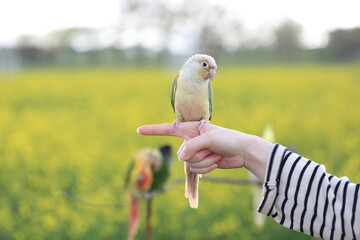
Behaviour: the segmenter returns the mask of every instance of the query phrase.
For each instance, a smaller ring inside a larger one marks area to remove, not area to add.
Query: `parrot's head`
[[[152,183],[153,179],[153,174],[151,170],[151,168],[146,159],[147,158],[141,157],[136,157],[135,160],[135,166],[134,170],[131,175],[132,182],[135,184],[136,189],[141,190],[148,190],[150,187]]]
[[[211,80],[215,77],[216,73],[217,66],[215,61],[214,58],[208,55],[204,54],[196,54],[192,56],[185,62],[185,63],[181,70],[182,71],[186,74],[197,75],[200,79],[204,79],[205,81],[210,80]]]
[[[148,148],[141,150],[134,158],[134,162],[135,166],[131,177],[136,184],[136,188],[139,189],[144,190],[148,190],[150,187],[152,183],[153,179],[153,173],[159,171],[162,165],[162,155],[159,150],[155,149]]]
[[[170,166],[172,158],[172,150],[171,146],[167,145],[163,145],[158,149],[151,148],[147,148],[143,149],[136,154],[132,159],[133,163],[129,169],[128,174],[125,181],[125,187],[133,197],[134,196],[140,199],[142,192],[150,190],[153,185],[155,180],[155,185],[159,173],[166,167]]]

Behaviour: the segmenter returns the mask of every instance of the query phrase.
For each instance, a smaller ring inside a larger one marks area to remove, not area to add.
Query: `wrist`
[[[269,155],[274,144],[271,143],[264,139],[254,135],[249,135],[245,152],[245,168],[247,169],[255,175],[263,182],[264,180],[265,171],[268,158]]]

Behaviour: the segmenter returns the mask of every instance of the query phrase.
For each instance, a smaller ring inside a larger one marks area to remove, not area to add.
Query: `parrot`
[[[151,148],[145,148],[139,151],[132,159],[125,177],[125,189],[130,199],[129,223],[128,226],[128,240],[133,240],[137,232],[140,222],[140,200],[144,200],[144,194],[148,192],[162,188],[170,175],[170,168],[172,160],[172,148],[168,145],[163,145],[159,149]],[[151,199],[147,199],[149,205]]]
[[[253,188],[253,206],[254,210],[255,210],[253,215],[254,219],[254,222],[257,227],[261,227],[264,225],[265,219],[265,215],[261,214],[257,211],[257,209],[263,197],[262,191],[262,187],[258,186],[259,185],[254,185]],[[268,141],[272,143],[275,143],[275,134],[273,128],[271,124],[267,124],[264,130],[262,137],[263,138]],[[250,172],[249,173],[249,177],[251,182],[255,183],[258,182],[260,183],[260,181],[255,175]]]
[[[204,124],[210,122],[212,116],[213,98],[213,94],[211,82],[216,74],[217,66],[213,57],[205,54],[195,54],[188,59],[178,73],[172,83],[170,94],[171,96],[171,104],[174,111],[176,120],[172,123],[172,130],[174,131],[180,122],[193,121],[199,121],[198,129],[201,130]],[[186,163],[184,163],[185,176],[185,197],[189,199],[190,208],[198,208],[198,189],[200,174],[192,173]]]

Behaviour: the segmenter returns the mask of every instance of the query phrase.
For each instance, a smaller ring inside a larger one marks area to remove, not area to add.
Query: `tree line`
[[[315,49],[306,49],[302,42],[302,26],[290,19],[285,20],[273,29],[261,30],[255,35],[249,35],[239,18],[232,16],[225,8],[215,5],[207,5],[207,9],[202,9],[206,1],[202,0],[196,2],[187,0],[178,4],[163,0],[154,1],[136,0],[129,1],[121,1],[121,16],[118,24],[108,29],[74,28],[57,30],[41,37],[37,36],[20,36],[13,48],[0,48],[0,64],[16,59],[24,66],[62,65],[64,66],[93,65],[156,65],[171,64],[177,56],[185,56],[197,52],[207,53],[224,62],[235,63],[268,62],[343,61],[360,61],[360,27],[349,29],[337,29],[328,33],[328,43],[323,47]]]

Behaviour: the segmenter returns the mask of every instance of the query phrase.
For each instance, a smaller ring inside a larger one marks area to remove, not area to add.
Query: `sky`
[[[285,19],[289,18],[299,23],[303,28],[303,43],[309,48],[322,46],[326,44],[326,33],[337,28],[350,28],[360,26],[360,0],[303,0],[299,1],[279,0],[273,0],[269,1],[263,0],[206,0],[212,4],[220,5],[228,9],[229,13],[235,17],[240,19],[249,33],[258,31],[265,28],[274,27]],[[116,25],[120,20],[120,0],[34,0],[30,1],[26,0],[12,0],[0,2],[0,46],[13,46],[17,37],[28,34],[33,35],[43,35],[54,30],[71,27],[86,27],[103,28]]]
[[[303,28],[303,42],[309,47],[317,47],[326,44],[326,33],[337,28],[345,28],[360,27],[360,0],[305,0],[297,1],[283,0],[273,0],[269,1],[263,0],[254,0],[248,1],[240,0],[220,0],[221,4],[228,6],[235,6],[231,8],[232,14],[238,15],[242,19],[246,26],[250,31],[256,29],[276,26],[285,19],[289,18],[300,24]],[[219,2],[215,0],[211,0],[211,2]]]

